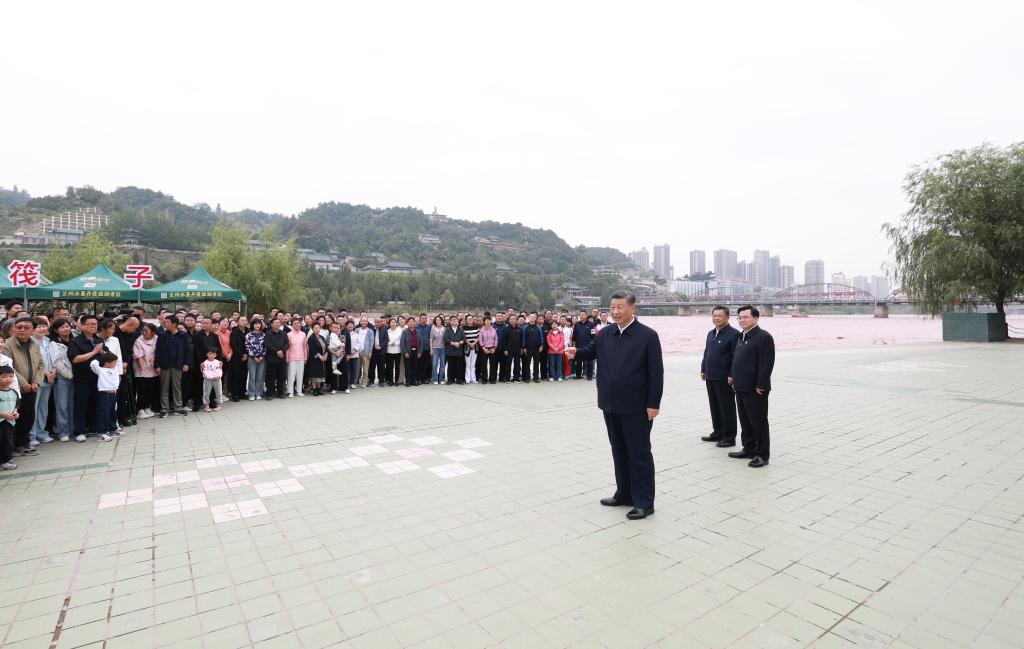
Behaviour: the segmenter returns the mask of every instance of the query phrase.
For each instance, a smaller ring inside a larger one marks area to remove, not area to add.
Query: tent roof
[[[84,274],[58,283],[27,289],[27,295],[30,300],[61,300],[128,301],[137,299],[139,291],[133,288],[121,277],[104,264],[98,264]]]
[[[158,286],[141,290],[141,300],[147,302],[156,302],[181,300],[194,301],[237,301],[245,299],[241,292],[214,278],[202,268],[198,267],[188,274],[181,278]]]

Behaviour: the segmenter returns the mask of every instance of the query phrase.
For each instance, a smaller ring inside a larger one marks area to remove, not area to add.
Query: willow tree
[[[897,224],[884,224],[883,231],[890,241],[894,261],[888,268],[896,285],[917,302],[918,311],[934,315],[957,309],[975,310],[980,305],[993,304],[998,313],[1005,314],[1005,304],[1024,297],[1024,141],[1004,147],[986,145],[945,154],[910,171],[905,179],[904,190],[911,206]]]

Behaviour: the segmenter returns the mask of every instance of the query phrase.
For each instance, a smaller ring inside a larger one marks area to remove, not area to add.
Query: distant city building
[[[843,272],[839,272],[831,274],[831,283],[835,285],[849,286],[849,281]]]
[[[121,233],[121,245],[128,247],[138,247],[140,244],[140,234],[137,230],[130,228],[124,228]]]
[[[439,245],[441,241],[439,237],[435,235],[423,234],[418,235],[418,240],[422,243],[435,247]]]
[[[778,255],[769,257],[767,277],[767,286],[777,288],[782,288],[784,287],[781,282],[780,273],[781,262],[780,257]]]
[[[779,287],[783,289],[789,288],[795,286],[795,276],[794,267],[791,265],[781,265],[779,268]]]
[[[745,281],[749,281],[748,278],[751,272],[750,264],[745,260],[737,262],[736,261],[734,277],[728,279],[737,279]]]
[[[871,279],[865,276],[855,276],[850,280],[851,284],[854,288],[868,292],[872,292]]]
[[[739,277],[737,266],[737,252],[733,250],[719,249],[714,252],[714,271],[716,275],[720,280],[731,279]]]
[[[648,270],[651,268],[649,251],[645,246],[639,250],[631,252],[628,255],[632,263],[643,270]]]
[[[692,250],[689,254],[689,272],[691,276],[697,274],[702,274],[707,271],[705,255],[705,250]]]
[[[653,256],[653,269],[656,274],[666,279],[671,279],[672,272],[671,269],[671,257],[669,244],[654,245]]]
[[[432,214],[428,215],[428,218],[432,221],[445,221],[449,218],[447,216],[442,214],[438,214],[436,206],[435,206]]]
[[[755,250],[753,254],[754,274],[753,280],[755,285],[763,287],[770,285],[768,279],[769,264],[770,254],[768,250]]]
[[[705,292],[705,288],[710,290],[717,288],[718,282],[714,280],[709,281],[706,286],[704,281],[682,280],[674,280],[670,285],[672,292],[681,294],[688,297],[703,293]]]
[[[826,283],[824,262],[821,260],[810,260],[805,263],[804,278],[804,284],[822,284]]]
[[[871,281],[871,288],[870,292],[877,298],[886,298],[891,292],[891,286],[889,280],[883,276],[872,276]]]

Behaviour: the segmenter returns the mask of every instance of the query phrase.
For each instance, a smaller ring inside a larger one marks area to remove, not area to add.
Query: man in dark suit
[[[760,468],[769,464],[769,441],[768,398],[771,387],[771,376],[775,359],[775,348],[772,336],[758,326],[759,310],[748,304],[737,309],[737,319],[742,331],[740,339],[737,343],[729,382],[736,394],[741,430],[742,451],[728,453],[730,457],[740,459],[750,458],[749,467]]]
[[[664,383],[664,369],[660,341],[656,332],[638,321],[634,316],[636,300],[632,293],[620,291],[612,294],[610,314],[615,324],[604,329],[586,347],[566,349],[570,360],[578,353],[600,361],[602,370],[597,377],[598,407],[603,411],[612,450],[617,490],[612,497],[602,499],[601,504],[607,506],[633,505],[626,517],[632,520],[642,519],[654,513],[654,467],[650,438],[653,422],[659,413]]]
[[[700,376],[706,385],[713,427],[712,434],[701,437],[702,441],[717,442],[716,447],[734,447],[737,432],[736,415],[736,396],[728,382],[731,373],[735,346],[741,334],[729,325],[729,309],[723,306],[715,306],[712,310],[713,329],[707,333],[705,350],[701,365]]]

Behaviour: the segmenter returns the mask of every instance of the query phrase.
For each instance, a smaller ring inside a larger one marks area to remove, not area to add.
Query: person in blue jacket
[[[704,353],[701,364],[700,377],[706,385],[713,429],[710,435],[701,437],[703,442],[716,442],[717,447],[733,447],[736,443],[737,428],[736,397],[728,381],[731,374],[734,352],[740,336],[739,331],[729,325],[729,309],[724,306],[715,306],[712,310],[712,319],[714,327],[707,335]]]
[[[616,494],[599,502],[606,506],[632,505],[626,517],[632,520],[645,518],[654,513],[654,465],[650,439],[654,420],[659,414],[664,385],[664,369],[660,339],[655,331],[639,322],[634,315],[636,302],[635,294],[620,290],[612,295],[610,312],[614,325],[599,334],[584,348],[570,347],[567,351],[570,360],[581,352],[600,361],[602,369],[597,378],[598,406],[603,412],[612,451],[616,483]]]

